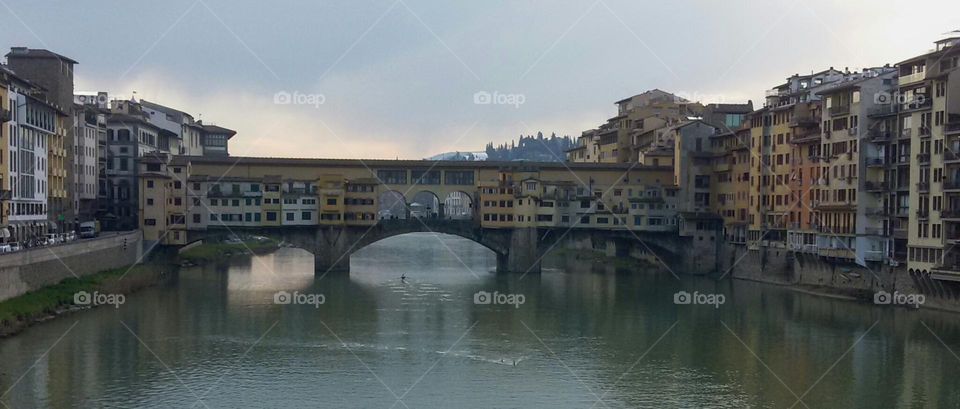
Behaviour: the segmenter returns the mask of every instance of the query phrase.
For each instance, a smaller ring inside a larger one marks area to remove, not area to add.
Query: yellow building
[[[897,197],[899,207],[904,205],[909,212],[899,219],[907,222],[907,266],[914,274],[930,275],[945,285],[960,280],[960,271],[955,245],[960,237],[960,222],[955,211],[960,205],[957,183],[960,172],[960,160],[956,160],[960,145],[956,131],[960,118],[960,37],[952,37],[937,42],[934,51],[899,62],[899,91],[894,102],[898,111],[901,143],[897,153],[909,161],[909,193]]]
[[[714,182],[711,186],[714,199],[714,211],[724,219],[724,234],[727,242],[739,244],[746,243],[750,185],[749,181],[750,163],[749,138],[750,134],[750,127],[744,127],[735,131],[722,132],[711,138],[711,150],[715,153],[713,165],[714,175]]]

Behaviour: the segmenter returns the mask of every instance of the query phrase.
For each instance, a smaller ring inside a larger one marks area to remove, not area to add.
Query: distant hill
[[[512,141],[508,144],[503,144],[496,146],[491,142],[487,144],[485,150],[488,161],[509,161],[518,160],[552,162],[566,161],[565,151],[574,147],[574,140],[568,136],[559,137],[554,133],[549,137],[544,137],[541,131],[535,136],[525,136],[521,135],[517,141]]]

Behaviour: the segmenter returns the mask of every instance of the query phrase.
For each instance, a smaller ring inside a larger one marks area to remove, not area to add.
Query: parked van
[[[80,238],[95,238],[98,234],[97,229],[96,222],[91,221],[89,222],[84,222],[80,224]]]

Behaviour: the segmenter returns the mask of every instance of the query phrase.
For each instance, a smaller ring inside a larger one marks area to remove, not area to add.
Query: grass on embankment
[[[156,266],[146,265],[135,266],[109,270],[78,278],[68,278],[56,284],[4,301],[0,303],[0,337],[15,333],[32,323],[36,321],[57,313],[73,305],[75,294],[81,291],[92,292],[128,293],[147,286],[157,281],[161,274]]]
[[[266,240],[247,240],[242,243],[203,243],[184,252],[179,255],[180,260],[196,264],[221,260],[240,254],[244,254],[251,252],[254,254],[263,254],[277,249],[279,244],[276,240],[268,239]]]

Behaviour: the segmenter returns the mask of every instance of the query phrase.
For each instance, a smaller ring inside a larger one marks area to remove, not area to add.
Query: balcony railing
[[[900,133],[900,138],[903,139],[908,139],[912,137],[912,129],[908,128],[906,129],[902,129]]]
[[[864,234],[869,235],[879,236],[884,235],[883,228],[875,227],[867,227],[869,228],[864,228]]]
[[[889,185],[885,182],[877,182],[867,181],[865,184],[866,191],[871,192],[885,192],[889,190]]]
[[[923,137],[927,137],[931,136],[931,131],[930,127],[926,126],[923,126],[919,128],[918,136]]]
[[[940,217],[943,219],[960,219],[960,208],[955,208],[957,209],[944,209],[940,211]]]
[[[874,157],[876,158],[867,158],[865,161],[867,166],[870,167],[882,167],[886,165],[886,162],[884,158]]]
[[[917,183],[917,190],[921,192],[928,192],[930,189],[930,183],[926,182],[919,182],[921,183]]]
[[[950,180],[944,179],[942,182],[942,188],[944,191],[951,190],[960,190],[960,180]]]
[[[944,125],[944,132],[948,134],[960,132],[960,122],[951,122],[953,123],[948,123]]]
[[[918,219],[928,219],[929,217],[929,211],[921,209],[918,209],[916,213]]]
[[[901,111],[921,110],[930,108],[932,105],[932,98],[924,97],[917,97],[912,101],[902,104]]]
[[[890,212],[886,209],[882,207],[879,207],[875,208],[868,208],[864,211],[867,216],[882,217],[888,216]]]
[[[12,120],[12,115],[10,110],[8,109],[0,109],[0,124],[8,122]]]
[[[920,163],[929,163],[930,161],[930,154],[928,153],[920,153],[916,155],[917,161]]]
[[[800,116],[795,118],[791,121],[790,125],[794,127],[804,127],[815,126],[819,124],[819,121],[811,116]]]
[[[926,74],[925,70],[907,75],[903,75],[898,78],[898,81],[901,86],[916,82],[921,81],[925,79]]]
[[[959,151],[949,147],[943,152],[943,158],[944,162],[951,162],[960,161],[960,154],[956,153]]]
[[[885,142],[890,140],[893,136],[893,132],[885,130],[871,130],[868,134],[872,142]]]
[[[868,116],[874,117],[875,116],[883,116],[895,114],[899,112],[899,104],[884,104],[875,106],[868,111]]]
[[[830,107],[829,110],[830,115],[833,116],[844,115],[849,114],[850,110],[850,105],[842,105],[838,106]]]

